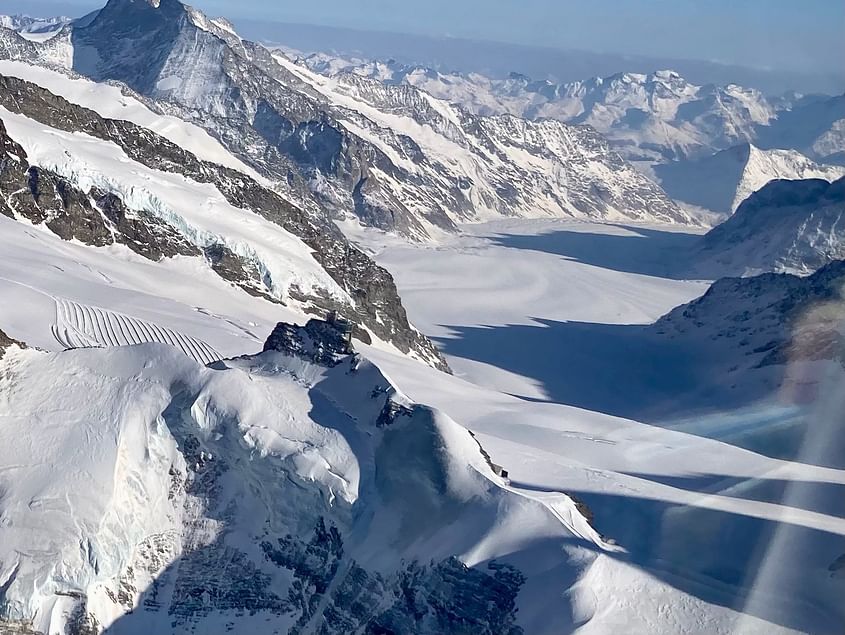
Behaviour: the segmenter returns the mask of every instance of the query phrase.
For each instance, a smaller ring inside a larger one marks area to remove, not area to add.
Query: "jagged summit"
[[[786,179],[790,180],[819,178],[831,181],[845,176],[845,168],[838,166],[818,164],[795,150],[763,150],[750,143],[744,143],[701,159],[666,164],[655,167],[655,172],[665,190],[675,199],[724,215],[732,214],[746,198],[774,179]]]
[[[354,73],[394,84],[410,84],[483,115],[508,113],[532,119],[552,118],[569,123],[587,123],[607,136],[614,148],[631,160],[659,162],[702,157],[744,142],[752,142],[763,148],[794,148],[817,160],[840,163],[845,116],[841,98],[800,97],[768,98],[761,92],[732,83],[724,85],[695,85],[673,70],[665,69],[647,73],[620,72],[613,75],[560,84],[534,79],[515,73],[500,79],[477,74],[442,73],[430,68],[357,59],[346,59],[319,53],[305,57],[305,61],[312,69],[329,74]]]
[[[480,117],[405,85],[388,85],[355,75],[328,78],[312,72],[283,55],[239,38],[228,23],[213,19],[174,0],[163,1],[157,9],[144,1],[114,0],[88,26],[70,26],[64,43],[51,43],[59,51],[49,54],[46,45],[16,42],[5,47],[7,57],[61,64],[96,80],[122,82],[166,111],[202,126],[258,170],[287,188],[302,204],[417,239],[427,239],[455,229],[458,223],[492,219],[503,216],[595,218],[599,219],[686,222],[691,220],[655,184],[628,164],[593,130],[552,121],[531,122],[510,117]]]

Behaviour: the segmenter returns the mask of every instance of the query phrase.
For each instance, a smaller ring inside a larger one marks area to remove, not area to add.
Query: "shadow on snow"
[[[534,235],[500,234],[490,237],[491,242],[496,245],[516,249],[537,251],[559,256],[586,264],[616,271],[678,280],[687,279],[684,273],[690,269],[691,252],[701,243],[701,236],[685,233],[663,231],[635,226],[617,225],[621,229],[631,232],[624,235],[563,230]]]

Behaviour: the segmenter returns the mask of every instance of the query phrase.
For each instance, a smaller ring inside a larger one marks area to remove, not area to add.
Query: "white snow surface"
[[[243,172],[262,183],[266,180],[232,154],[202,128],[172,116],[155,113],[137,99],[125,93],[125,88],[95,82],[82,78],[71,78],[57,71],[15,60],[0,60],[0,74],[22,79],[42,87],[74,104],[87,108],[106,118],[128,121],[152,131],[195,155],[197,158],[215,163]]]
[[[129,159],[123,150],[113,143],[103,141],[82,133],[71,133],[51,128],[0,107],[0,113],[10,136],[25,149],[30,163],[50,170],[60,175],[83,191],[88,191],[93,187],[117,194],[130,209],[144,210],[161,218],[176,229],[192,243],[200,247],[223,244],[236,254],[253,263],[269,282],[273,293],[285,300],[292,284],[303,290],[324,289],[340,298],[346,297],[344,292],[313,258],[311,250],[298,238],[252,211],[234,208],[213,185],[197,183],[183,176],[155,170]]]
[[[506,364],[450,356],[459,377],[449,377],[385,350],[365,346],[363,350],[410,399],[438,407],[446,416],[438,426],[457,465],[476,465],[470,441],[452,419],[473,430],[494,461],[510,471],[512,498],[492,476],[451,477],[466,520],[400,552],[411,557],[418,549],[428,557],[451,550],[472,566],[498,556],[520,568],[528,579],[519,599],[520,621],[526,633],[605,633],[623,628],[629,633],[788,633],[831,623],[828,610],[839,588],[815,552],[797,564],[788,551],[772,549],[765,569],[753,569],[739,596],[705,568],[708,561],[718,567],[742,556],[721,539],[712,545],[695,528],[714,522],[774,523],[788,532],[820,531],[845,536],[843,519],[801,505],[672,483],[698,475],[751,485],[766,479],[845,486],[843,470],[770,458],[718,440],[558,404],[546,388],[543,374],[566,362],[566,350],[548,350],[531,369],[506,370]],[[212,430],[226,424],[219,414],[239,412],[239,434],[255,452],[248,477],[269,484],[266,472],[284,456],[299,457],[301,450],[277,444],[275,435],[316,444],[293,462],[296,472],[335,497],[338,511],[360,499],[366,461],[336,433],[313,423],[303,387],[279,375],[239,367],[224,372],[201,368],[174,349],[148,346],[51,354],[10,350],[0,364],[0,406],[7,431],[26,424],[40,435],[32,444],[17,435],[3,442],[4,482],[14,483],[7,517],[16,519],[0,543],[8,555],[34,535],[66,556],[57,571],[45,555],[0,556],[0,563],[19,563],[21,580],[37,581],[38,594],[14,592],[17,615],[61,616],[66,608],[54,591],[85,587],[103,624],[118,617],[104,592],[144,535],[172,528],[179,519],[165,515],[166,467],[175,455],[174,440],[158,413],[173,399],[177,383],[195,398],[195,425]],[[482,227],[478,234],[434,247],[414,248],[370,235],[363,237],[396,273],[413,318],[435,336],[470,327],[493,329],[509,324],[541,327],[535,320],[578,320],[601,325],[648,323],[672,307],[704,292],[706,284],[644,275],[665,256],[649,233],[662,228],[515,221]],[[304,319],[295,312],[243,294],[185,258],[151,264],[121,247],[94,249],[62,241],[44,231],[0,217],[0,321],[9,336],[54,352],[63,348],[52,336],[54,296],[123,313],[202,339],[226,356],[255,353],[277,319]],[[628,248],[591,251],[607,257],[622,253],[626,262],[584,262],[586,255],[566,257],[540,242],[562,231],[600,245],[606,240]],[[596,530],[584,525],[564,492],[577,493],[596,514]],[[643,547],[630,536],[638,535],[660,558],[641,561]],[[508,505],[466,500],[482,490]],[[802,588],[817,594],[826,610],[807,605]],[[116,475],[129,489],[89,481]],[[357,546],[359,558],[380,562],[364,542]],[[171,541],[165,560],[178,558],[179,541]],[[79,553],[79,535],[91,536],[88,552]],[[151,582],[147,573],[133,581],[139,591]],[[616,553],[594,531],[621,543]],[[300,372],[307,385],[317,385],[317,375]],[[361,407],[356,390],[345,408]],[[65,412],[60,420],[50,415],[60,403]],[[96,394],[96,408],[79,396]],[[373,536],[383,554],[384,533]],[[209,541],[221,527],[212,523]],[[287,515],[307,514],[300,506]],[[403,490],[409,506],[417,500]],[[537,354],[527,340],[526,353]]]
[[[57,341],[67,349],[105,347],[120,347],[148,343],[158,343],[173,346],[198,363],[205,365],[222,359],[221,355],[206,343],[174,330],[118,313],[58,298],[56,298],[56,323],[53,329],[53,334]]]
[[[410,313],[423,331],[438,338],[463,385],[437,385],[426,371],[380,355],[376,358],[413,398],[437,405],[475,431],[494,457],[504,457],[513,485],[534,492],[575,491],[595,513],[597,530],[607,537],[628,533],[655,559],[641,570],[600,556],[572,591],[585,606],[585,622],[577,632],[756,632],[755,616],[808,632],[823,632],[842,622],[844,616],[828,614],[845,588],[840,578],[830,576],[831,556],[842,543],[845,524],[832,489],[827,508],[808,505],[825,487],[840,488],[845,479],[845,470],[817,463],[820,447],[840,441],[843,371],[837,364],[789,369],[785,385],[807,387],[817,399],[795,404],[795,388],[774,389],[769,398],[737,412],[729,409],[704,416],[683,413],[682,401],[674,418],[641,423],[571,407],[567,395],[595,390],[588,382],[603,382],[607,395],[631,373],[653,375],[661,381],[683,370],[632,349],[611,350],[599,340],[650,323],[673,306],[695,299],[708,283],[674,279],[671,263],[699,239],[666,227],[593,225],[561,221],[525,222],[513,221],[468,228],[474,234],[435,248],[408,247],[368,233],[360,237],[394,273]],[[794,425],[812,425],[815,432],[791,447],[792,460],[766,456],[776,433]],[[724,571],[738,567],[745,591],[729,602],[719,573],[705,573],[705,561]],[[749,562],[746,550],[760,548],[756,531],[772,522],[776,528],[761,563]],[[698,604],[702,598],[742,610],[742,616]],[[774,498],[763,494],[767,483],[785,482],[784,494]],[[695,356],[704,362],[710,342],[704,337]],[[644,538],[648,526],[657,527],[661,537]]]

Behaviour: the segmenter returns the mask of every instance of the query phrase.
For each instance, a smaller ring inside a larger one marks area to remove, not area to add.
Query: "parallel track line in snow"
[[[55,339],[66,348],[113,347],[149,343],[159,343],[172,346],[199,363],[206,364],[222,359],[221,355],[206,342],[166,327],[122,314],[60,298],[55,298],[56,308],[56,322],[52,329]]]

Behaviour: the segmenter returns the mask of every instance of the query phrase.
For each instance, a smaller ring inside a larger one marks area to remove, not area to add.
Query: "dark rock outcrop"
[[[276,351],[299,357],[321,365],[333,367],[342,362],[345,357],[354,354],[354,349],[351,343],[353,324],[331,313],[326,320],[312,319],[303,326],[286,323],[278,323],[265,343],[264,351]]]
[[[22,348],[26,348],[25,344],[12,338],[8,336],[0,329],[0,358],[3,354],[10,346],[16,345]]]
[[[330,635],[362,631],[368,635],[412,635],[418,633],[447,633],[459,635],[522,635],[522,629],[515,624],[517,595],[524,581],[522,574],[512,567],[492,562],[485,569],[468,567],[454,557],[428,564],[413,562],[393,576],[367,570],[354,561],[344,561],[343,538],[335,527],[327,527],[321,517],[308,543],[291,535],[261,544],[266,557],[277,566],[292,570],[295,580],[289,596],[290,607],[301,616],[290,634],[312,633],[309,627],[317,616],[323,624],[318,632]]]

